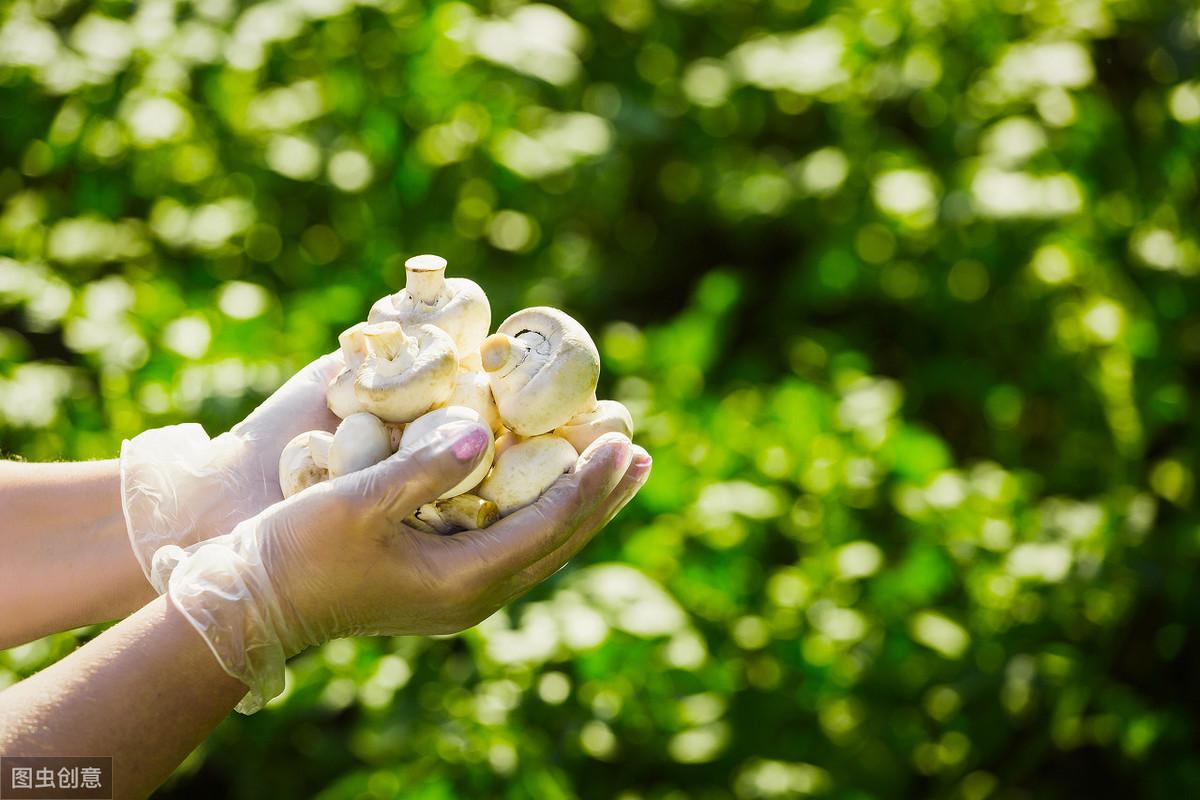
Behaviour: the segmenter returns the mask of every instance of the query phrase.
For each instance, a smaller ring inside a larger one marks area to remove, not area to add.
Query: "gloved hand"
[[[123,442],[120,457],[122,504],[132,548],[148,579],[154,552],[164,545],[189,545],[230,531],[235,525],[283,499],[278,480],[278,460],[283,449],[294,436],[309,430],[333,431],[339,420],[326,408],[325,387],[343,364],[340,352],[317,358],[297,373],[232,430],[211,440],[199,424],[189,423],[149,430]]]
[[[373,467],[317,484],[239,524],[231,533],[187,548],[167,547],[155,554],[152,580],[161,586],[169,580],[168,597],[206,641],[226,671],[250,687],[237,710],[251,714],[282,690],[284,660],[309,646],[340,637],[365,634],[445,634],[469,628],[559,569],[635,494],[649,474],[650,456],[619,433],[602,436],[581,455],[573,471],[560,478],[537,502],[484,529],[443,536],[416,531],[400,521],[462,480],[478,465],[491,434],[477,423],[457,422],[445,426]]]

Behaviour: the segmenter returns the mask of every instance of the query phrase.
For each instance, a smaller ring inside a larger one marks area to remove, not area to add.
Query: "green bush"
[[[1188,415],[1200,364],[1196,163],[1200,154],[1199,11],[1149,0],[829,3],[809,0],[573,0],[560,4],[315,0],[94,2],[13,0],[0,18],[0,449],[31,460],[110,458],[138,430],[189,419],[223,431],[403,279],[404,257],[435,251],[489,291],[497,320],[526,304],[559,304],[594,331],[605,362],[601,393],[629,404],[656,471],[638,499],[567,571],[477,628],[457,637],[338,640],[291,662],[286,693],[258,716],[230,718],[181,768],[161,796],[632,798],[1196,796],[1200,791],[1195,572],[1200,556],[1192,478],[1198,432]],[[0,653],[0,686],[64,656],[91,628]]]

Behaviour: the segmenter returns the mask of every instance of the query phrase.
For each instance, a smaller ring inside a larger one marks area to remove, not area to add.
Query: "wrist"
[[[237,494],[231,493],[227,487],[237,484],[249,451],[249,444],[239,436],[226,433],[211,440],[199,424],[187,423],[148,430],[122,443],[120,459],[120,486],[122,510],[131,547],[146,576],[150,579],[154,552],[166,545],[186,546],[227,532],[238,522],[258,512],[260,507],[248,508],[242,498],[251,498],[260,493],[243,491]]]
[[[188,548],[166,547],[154,557],[154,574],[164,585],[171,604],[199,634],[226,673],[245,684],[248,691],[236,709],[244,713],[254,713],[283,690],[285,660],[309,645],[306,629],[292,613],[289,602],[278,592],[263,559],[257,518],[239,525],[232,533]],[[162,581],[163,574],[169,574],[169,581]]]

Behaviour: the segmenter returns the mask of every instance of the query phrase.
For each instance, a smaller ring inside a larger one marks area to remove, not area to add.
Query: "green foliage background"
[[[194,419],[220,432],[402,281],[405,256],[436,251],[489,291],[497,319],[534,302],[563,306],[595,332],[605,363],[601,392],[629,404],[656,471],[639,498],[570,569],[486,624],[455,638],[339,640],[292,661],[287,693],[260,715],[227,720],[161,793],[163,797],[611,797],[634,798],[1195,796],[1200,793],[1196,569],[1200,544],[1192,487],[1198,432],[1189,415],[1200,366],[1197,203],[1200,14],[1190,2],[890,0],[572,0],[559,4],[320,0],[96,2],[13,0],[0,16],[0,449],[32,460],[114,458],[121,439],[153,426]],[[17,680],[68,652],[85,630],[0,653],[0,684]]]

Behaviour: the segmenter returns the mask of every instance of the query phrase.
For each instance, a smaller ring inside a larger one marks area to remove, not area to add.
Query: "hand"
[[[278,461],[283,448],[295,435],[310,430],[333,430],[339,420],[326,407],[325,388],[343,362],[336,352],[317,359],[298,372],[231,431],[210,440],[198,423],[176,425],[147,431],[123,443],[120,463],[123,510],[133,551],[149,579],[152,554],[164,545],[186,546],[230,531],[235,525],[282,499],[278,478]]]
[[[468,475],[481,458],[490,432],[475,423],[454,423],[375,466],[312,487],[242,523],[233,532],[190,549],[167,548],[155,557],[155,576],[169,575],[170,600],[205,638],[227,672],[251,688],[238,710],[251,713],[282,689],[283,660],[308,646],[338,637],[362,634],[444,634],[471,627],[564,566],[633,496],[649,476],[650,457],[619,434],[604,435],[582,454],[574,470],[561,478],[537,502],[484,529],[443,536],[419,532],[400,521]]]

